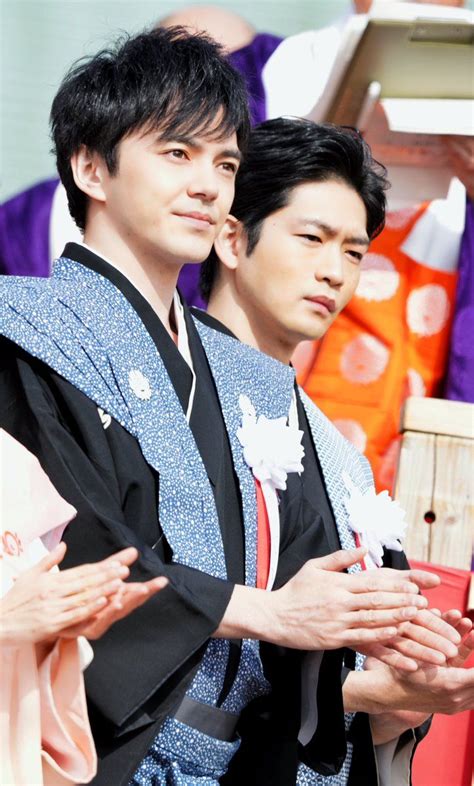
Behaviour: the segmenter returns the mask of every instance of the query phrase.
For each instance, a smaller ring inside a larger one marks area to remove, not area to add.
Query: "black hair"
[[[368,145],[355,129],[327,124],[317,124],[309,120],[297,118],[279,118],[261,123],[252,130],[246,156],[237,174],[235,196],[230,213],[244,225],[247,241],[247,255],[251,254],[259,240],[263,222],[267,217],[286,206],[289,202],[293,189],[304,183],[337,180],[345,183],[355,190],[364,203],[367,214],[367,233],[372,240],[384,227],[386,202],[385,191],[388,187],[385,168],[373,159]],[[213,248],[208,258],[201,266],[200,287],[203,297],[208,300],[213,286],[218,268],[218,258]]]
[[[83,145],[103,158],[110,173],[115,175],[118,164],[117,147],[121,140],[136,131],[158,131],[163,138],[204,134],[220,140],[236,131],[239,148],[245,152],[249,131],[248,99],[243,79],[227,61],[219,44],[203,34],[191,34],[181,27],[156,28],[133,37],[123,36],[110,48],[75,63],[66,75],[53,102],[50,119],[58,172],[67,193],[70,213],[80,228],[85,229],[87,196],[75,185],[70,162],[72,156]]]

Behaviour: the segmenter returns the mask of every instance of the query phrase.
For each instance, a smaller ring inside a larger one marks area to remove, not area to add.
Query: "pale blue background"
[[[155,0],[0,0],[0,72],[1,76],[0,179],[0,201],[40,179],[53,175],[55,170],[50,150],[48,119],[50,104],[62,77],[71,63],[83,55],[92,54],[121,31],[139,31],[175,9],[192,3],[181,0],[162,2]],[[322,26],[351,8],[348,0],[218,0],[216,4],[236,11],[253,23],[257,29],[286,36],[301,31]],[[467,3],[472,8],[474,0]]]
[[[48,118],[50,104],[62,77],[72,61],[86,54],[92,54],[120,31],[139,31],[176,8],[193,4],[178,0],[163,2],[152,0],[0,0],[1,48],[1,88],[0,199],[4,199],[39,179],[55,174],[54,163],[49,151]],[[235,10],[261,30],[286,35],[326,24],[350,6],[347,0],[246,0],[239,1],[221,0],[215,4]]]

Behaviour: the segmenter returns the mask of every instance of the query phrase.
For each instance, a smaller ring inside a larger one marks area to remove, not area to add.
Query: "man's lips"
[[[335,300],[324,296],[317,296],[313,297],[309,297],[305,298],[316,306],[319,313],[328,314],[326,313],[333,314],[336,310],[336,304]]]
[[[175,215],[189,220],[193,222],[198,226],[204,226],[208,227],[216,223],[214,219],[208,214],[202,213],[195,211],[184,213],[176,213]]]

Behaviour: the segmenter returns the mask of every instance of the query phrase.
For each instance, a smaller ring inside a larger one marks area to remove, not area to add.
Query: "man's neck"
[[[155,258],[135,250],[124,242],[120,236],[94,228],[85,230],[84,237],[84,244],[118,270],[128,279],[149,303],[169,333],[173,336],[173,297],[176,287],[179,269],[176,265],[168,265],[162,264]]]
[[[261,351],[285,364],[289,364],[292,355],[296,345],[290,342],[282,341],[280,337],[265,324],[261,315],[253,310],[251,304],[246,303],[244,310],[240,299],[226,283],[217,283],[214,288],[210,297],[207,312],[226,326],[240,341]]]

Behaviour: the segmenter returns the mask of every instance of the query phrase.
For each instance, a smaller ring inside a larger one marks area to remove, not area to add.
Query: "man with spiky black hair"
[[[201,289],[209,304],[207,313],[194,311],[205,324],[238,337],[243,341],[288,365],[300,340],[320,340],[354,294],[360,275],[360,263],[372,240],[384,228],[386,180],[384,170],[372,157],[369,147],[355,130],[288,117],[265,122],[253,129],[245,161],[239,169],[231,213],[201,271]],[[410,655],[417,660],[422,652],[415,645],[433,643],[432,633],[446,633],[445,621],[464,639],[460,655],[450,662],[438,653],[428,654],[429,668],[412,661],[406,673],[397,670],[397,656],[386,658],[386,666],[372,658],[363,666],[363,657],[346,651],[343,694],[348,734],[347,756],[339,773],[309,766],[300,748],[288,738],[284,722],[295,691],[290,679],[286,653],[273,660],[273,693],[262,701],[240,730],[244,741],[223,784],[229,786],[289,783],[299,786],[381,786],[387,783],[409,786],[413,748],[426,731],[430,712],[456,712],[474,707],[474,670],[462,668],[474,647],[471,622],[456,611],[449,612],[444,620],[423,609],[406,626],[405,634],[412,637]],[[302,484],[304,498],[319,514],[331,549],[353,548],[355,537],[371,544],[364,566],[372,569],[382,564],[400,568],[409,566],[396,539],[397,506],[375,496],[369,462],[344,438],[301,389],[295,388],[294,417],[302,432],[305,450]],[[309,694],[303,694],[299,741],[302,746],[318,729],[318,720]],[[315,659],[310,653],[302,670],[310,673]],[[254,759],[254,774],[247,775],[246,758]],[[273,770],[273,779],[266,780],[262,774]],[[286,765],[286,781],[278,775]],[[293,749],[293,770],[288,769]],[[385,658],[381,647],[376,655]]]

